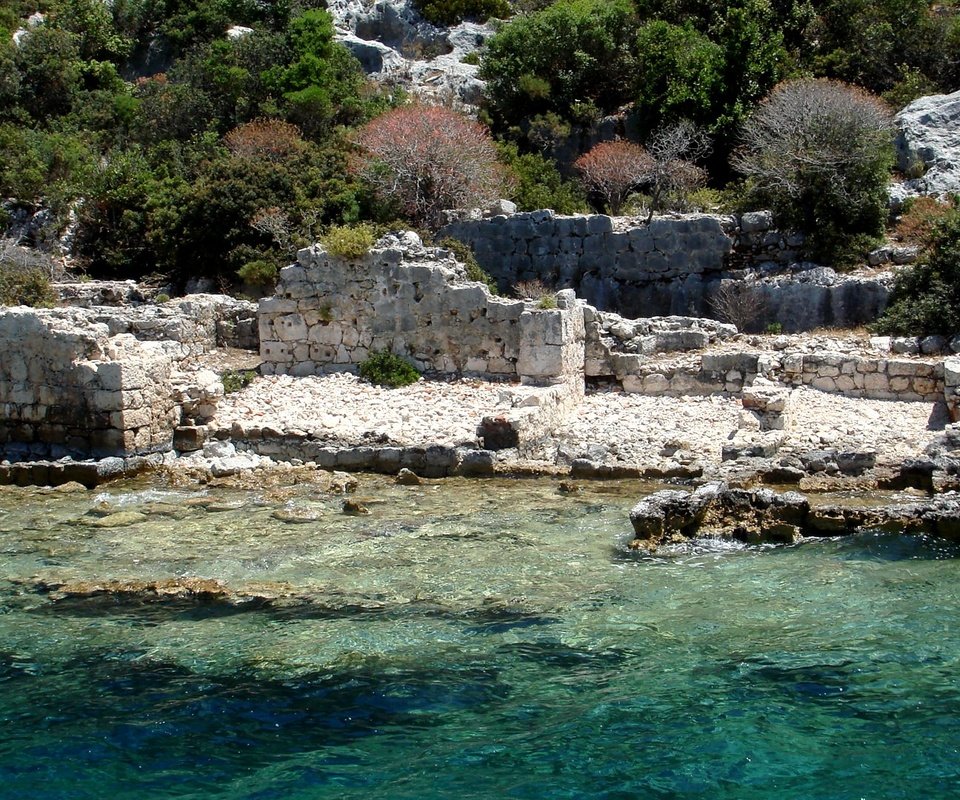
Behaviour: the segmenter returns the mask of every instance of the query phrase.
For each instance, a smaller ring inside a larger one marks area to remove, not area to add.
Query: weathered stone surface
[[[898,168],[905,174],[915,173],[919,169],[925,170],[922,176],[908,182],[909,189],[916,193],[936,195],[960,191],[960,91],[951,94],[925,96],[913,101],[897,114],[895,120],[898,130],[895,142],[897,150]]]
[[[738,489],[715,483],[706,485],[694,492],[670,491],[657,492],[640,501],[630,513],[637,546],[650,547],[678,537],[709,536],[727,536],[750,542],[792,543],[802,536],[834,536],[866,529],[893,530],[942,536],[957,539],[960,535],[960,496],[955,491],[942,494],[923,502],[871,507],[812,505],[804,495],[794,492],[779,494],[767,489]]]
[[[572,288],[595,307],[634,317],[673,314],[715,315],[720,292],[726,284],[746,286],[757,308],[765,308],[764,318],[777,320],[790,332],[830,325],[854,325],[872,321],[886,304],[892,275],[839,276],[833,269],[798,263],[796,250],[802,239],[767,229],[773,224],[770,212],[759,211],[737,218],[709,215],[656,217],[647,225],[633,219],[596,216],[535,219],[532,213],[485,220],[476,215],[451,222],[441,233],[470,245],[482,267],[504,288],[534,277],[552,286]],[[730,266],[744,267],[755,280],[748,283],[728,279]]]

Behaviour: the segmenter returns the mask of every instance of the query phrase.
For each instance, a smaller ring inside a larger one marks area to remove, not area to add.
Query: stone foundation
[[[223,389],[218,376],[208,371],[195,369],[195,357],[217,347],[256,343],[252,304],[218,296],[195,296],[159,306],[43,309],[11,308],[0,314],[0,347],[6,356],[0,360],[0,454],[5,458],[21,461],[39,458],[131,456],[171,450],[177,425],[202,423],[209,418]]]

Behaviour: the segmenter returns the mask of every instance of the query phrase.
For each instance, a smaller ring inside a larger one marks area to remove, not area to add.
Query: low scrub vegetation
[[[376,240],[374,226],[365,224],[356,225],[340,226],[332,228],[322,236],[320,241],[324,248],[332,255],[351,260],[356,260],[361,258],[369,252]]]
[[[324,229],[392,221],[436,230],[449,207],[482,205],[502,195],[526,211],[544,207],[571,214],[593,206],[611,211],[641,206],[646,213],[712,207],[702,187],[728,198],[730,181],[741,180],[748,203],[773,205],[780,223],[805,230],[811,257],[832,264],[857,255],[883,228],[882,185],[889,171],[889,115],[878,96],[897,106],[920,94],[954,90],[960,81],[956,51],[960,21],[957,4],[929,1],[783,0],[414,0],[421,14],[438,24],[498,17],[496,33],[472,57],[486,83],[477,121],[450,107],[412,103],[397,87],[372,85],[351,53],[336,40],[332,17],[319,2],[253,3],[242,0],[160,0],[108,3],[92,0],[27,0],[0,4],[0,196],[44,220],[31,243],[44,246],[71,224],[74,263],[94,277],[133,278],[156,274],[177,288],[198,277],[224,285],[263,280]],[[599,177],[617,136],[624,151],[643,150],[642,170],[626,170],[623,187]],[[797,135],[811,142],[809,163],[799,164]],[[251,30],[232,39],[225,32],[235,24]],[[26,18],[39,10],[43,24],[27,27]],[[699,132],[684,150],[682,131]]]
[[[359,364],[359,374],[365,380],[373,384],[393,388],[399,388],[417,382],[421,376],[420,372],[409,362],[401,357],[387,351],[378,351],[371,354]]]

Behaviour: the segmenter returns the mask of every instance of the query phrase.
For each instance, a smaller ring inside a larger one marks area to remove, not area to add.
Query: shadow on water
[[[134,765],[137,775],[167,776],[169,792],[179,780],[186,784],[231,779],[281,758],[343,746],[366,737],[406,733],[448,723],[450,716],[502,702],[509,693],[494,668],[466,665],[409,669],[374,661],[287,680],[274,680],[242,675],[208,677],[171,664],[152,662],[117,662],[97,657],[81,659],[54,673],[29,677],[7,658],[0,659],[0,679],[17,677],[16,698],[10,691],[0,705],[0,780],[27,780],[32,787],[39,773],[50,770],[62,781],[96,771],[99,761],[123,755],[122,764]]]
[[[845,560],[901,561],[916,560],[950,560],[960,557],[960,543],[928,535],[912,535],[883,532],[865,531],[832,540],[836,556]]]

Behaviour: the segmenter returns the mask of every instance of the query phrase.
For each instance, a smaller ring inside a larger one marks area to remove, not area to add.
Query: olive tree
[[[886,215],[886,185],[893,160],[891,111],[880,99],[859,88],[826,79],[796,79],[778,84],[747,120],[742,129],[740,149],[734,154],[734,164],[751,182],[757,199],[770,203],[783,221],[807,233],[811,256],[822,259],[843,260],[882,232]]]

